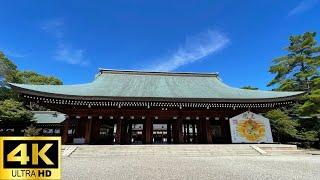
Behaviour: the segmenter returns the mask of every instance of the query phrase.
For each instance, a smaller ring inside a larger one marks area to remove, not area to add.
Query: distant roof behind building
[[[41,124],[59,124],[63,122],[66,118],[66,115],[56,111],[32,111],[33,114],[34,112],[34,117],[36,121],[36,123]]]
[[[48,97],[53,97],[57,98],[62,97],[67,99],[112,100],[124,99],[125,100],[174,100],[186,100],[191,101],[195,100],[206,101],[260,101],[281,101],[282,98],[289,99],[293,99],[305,92],[283,92],[256,90],[250,90],[231,87],[223,83],[219,78],[217,73],[164,72],[156,72],[136,71],[126,70],[122,71],[116,70],[101,69],[93,82],[85,84],[69,85],[41,85],[13,84],[10,86],[19,92],[26,94],[37,95]]]

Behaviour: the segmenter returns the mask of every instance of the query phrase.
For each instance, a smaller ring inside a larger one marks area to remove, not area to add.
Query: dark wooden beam
[[[85,143],[88,144],[91,142],[91,137],[92,123],[92,118],[91,118],[86,121],[88,122],[85,122],[85,134],[84,132],[85,139]]]
[[[62,144],[66,144],[68,141],[68,133],[70,121],[70,118],[69,117],[65,119],[67,120],[64,121],[64,125],[62,139]]]
[[[145,143],[148,144],[152,144],[153,142],[152,143],[153,133],[153,124],[152,119],[149,115],[146,117],[146,121],[145,125],[146,123],[145,129],[146,127],[146,134],[145,138],[146,136]]]
[[[122,132],[123,128],[123,118],[122,120],[119,116],[116,122],[116,131],[115,140],[115,144],[122,144],[122,139],[123,139],[122,135],[124,133]]]

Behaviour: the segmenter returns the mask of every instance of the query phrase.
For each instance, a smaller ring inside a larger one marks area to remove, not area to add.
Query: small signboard
[[[269,119],[266,118],[261,115],[257,114],[248,111],[229,119],[231,134],[232,139],[232,143],[273,143],[273,141],[270,124]]]

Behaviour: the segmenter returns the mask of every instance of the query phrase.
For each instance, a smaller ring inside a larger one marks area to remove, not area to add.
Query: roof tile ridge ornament
[[[204,77],[219,77],[219,73],[217,72],[207,73],[189,72],[176,72],[158,71],[154,71],[136,70],[125,70],[111,69],[99,68],[99,73],[95,76],[97,77],[103,74],[121,74],[140,75],[150,75],[175,76],[185,76]]]

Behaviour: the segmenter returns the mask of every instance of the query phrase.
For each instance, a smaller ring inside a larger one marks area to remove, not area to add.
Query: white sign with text
[[[248,111],[229,119],[231,134],[232,139],[232,143],[273,143],[273,141],[270,124],[269,119],[266,118],[261,115],[257,114]]]

